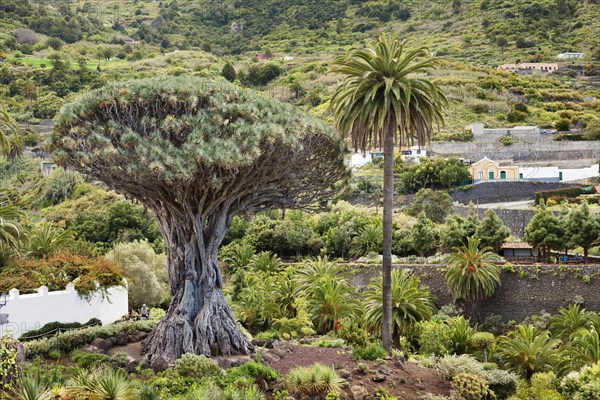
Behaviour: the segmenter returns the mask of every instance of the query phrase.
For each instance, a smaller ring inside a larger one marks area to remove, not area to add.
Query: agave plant
[[[561,343],[558,339],[551,338],[548,331],[539,331],[533,326],[529,324],[523,324],[518,326],[506,336],[501,337],[498,342],[498,351],[504,360],[505,366],[520,374],[528,380],[535,372],[544,371],[553,367],[559,360],[558,348]]]
[[[392,317],[393,339],[397,342],[401,336],[409,336],[413,333],[416,323],[431,318],[435,308],[433,298],[428,288],[421,285],[419,278],[402,269],[394,269],[392,273],[391,285],[392,301]],[[365,317],[365,325],[372,331],[380,330],[383,316],[382,301],[382,281],[380,277],[373,279],[364,295]]]
[[[285,378],[285,386],[291,393],[309,396],[323,396],[329,392],[339,390],[342,380],[334,370],[330,367],[318,363],[308,367],[297,367],[289,371]]]
[[[53,392],[49,389],[37,379],[33,376],[28,375],[23,378],[18,389],[14,391],[13,395],[15,400],[49,400],[53,399]]]
[[[78,368],[74,372],[73,377],[66,390],[68,394],[77,397],[82,397],[91,400],[139,400],[138,390],[126,374],[120,370],[114,370],[110,368],[100,369],[91,372]]]

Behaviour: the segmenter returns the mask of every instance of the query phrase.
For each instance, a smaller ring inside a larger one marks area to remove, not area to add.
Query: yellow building
[[[489,181],[496,180],[519,180],[519,167],[517,166],[506,165],[506,164],[491,160],[486,157],[474,163],[470,167],[470,171],[473,182]]]

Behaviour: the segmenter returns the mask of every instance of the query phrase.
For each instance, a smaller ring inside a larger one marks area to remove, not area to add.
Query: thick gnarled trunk
[[[218,249],[225,232],[225,218],[213,218],[213,224],[205,224],[201,217],[189,216],[183,221],[168,220],[163,216],[158,216],[159,222],[168,250],[168,272],[170,286],[173,298],[165,317],[144,343],[143,350],[147,361],[154,366],[171,364],[183,354],[187,353],[202,354],[209,356],[243,354],[249,354],[253,348],[248,339],[241,331],[231,310],[227,304],[222,291],[222,280],[217,261]]]

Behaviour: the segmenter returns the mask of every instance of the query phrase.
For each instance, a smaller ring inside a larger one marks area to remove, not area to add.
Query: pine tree
[[[439,235],[440,237],[440,245],[444,250],[448,251],[455,247],[458,247],[466,243],[467,236],[465,228],[465,221],[460,215],[452,215],[447,218],[444,225],[440,229]]]
[[[422,257],[436,249],[436,239],[435,224],[426,216],[425,212],[422,212],[418,215],[416,224],[412,226],[411,239],[415,251]]]
[[[525,240],[531,245],[538,248],[547,263],[549,259],[550,250],[563,250],[565,242],[563,226],[557,216],[551,211],[547,209],[543,199],[536,209],[534,216],[525,229]]]
[[[130,195],[155,213],[167,248],[168,272],[172,301],[164,317],[145,343],[143,351],[151,366],[171,364],[184,353],[214,355],[246,354],[253,350],[250,342],[240,329],[222,291],[223,283],[217,260],[219,247],[234,216],[269,208],[317,208],[340,190],[338,182],[348,174],[344,163],[344,145],[335,133],[321,123],[287,105],[264,98],[226,83],[188,77],[162,78],[110,83],[102,89],[89,92],[63,108],[51,139],[51,146],[59,163],[104,182],[111,188]]]
[[[480,224],[480,220],[474,205],[471,201],[468,207],[468,213],[466,218],[464,222],[463,228],[465,229],[465,233],[466,237],[471,237],[475,235],[478,227]]]
[[[588,262],[588,255],[589,249],[595,241],[597,241],[600,235],[600,222],[598,216],[594,215],[591,215],[587,201],[583,201],[581,205],[569,213],[567,223],[567,233],[573,245],[582,247],[584,251],[584,262]]]
[[[227,62],[222,69],[221,74],[222,76],[230,82],[234,82],[237,76],[236,72],[233,66],[228,62]]]
[[[488,209],[484,217],[481,221],[476,231],[476,235],[480,240],[482,246],[490,246],[495,252],[499,251],[505,239],[509,237],[511,233],[509,229],[504,224],[492,209]]]

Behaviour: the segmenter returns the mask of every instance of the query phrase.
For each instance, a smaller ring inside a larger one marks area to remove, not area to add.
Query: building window
[[[483,178],[483,172],[484,171],[480,170],[478,172],[478,179],[482,180]]]
[[[490,170],[488,171],[489,177],[490,180],[494,179],[494,171],[492,170]]]
[[[507,178],[506,171],[501,171],[500,174],[500,179],[505,179]]]
[[[523,173],[519,173],[519,179],[523,179]]]
[[[559,181],[562,181],[563,179],[563,172],[561,171],[559,171]]]

